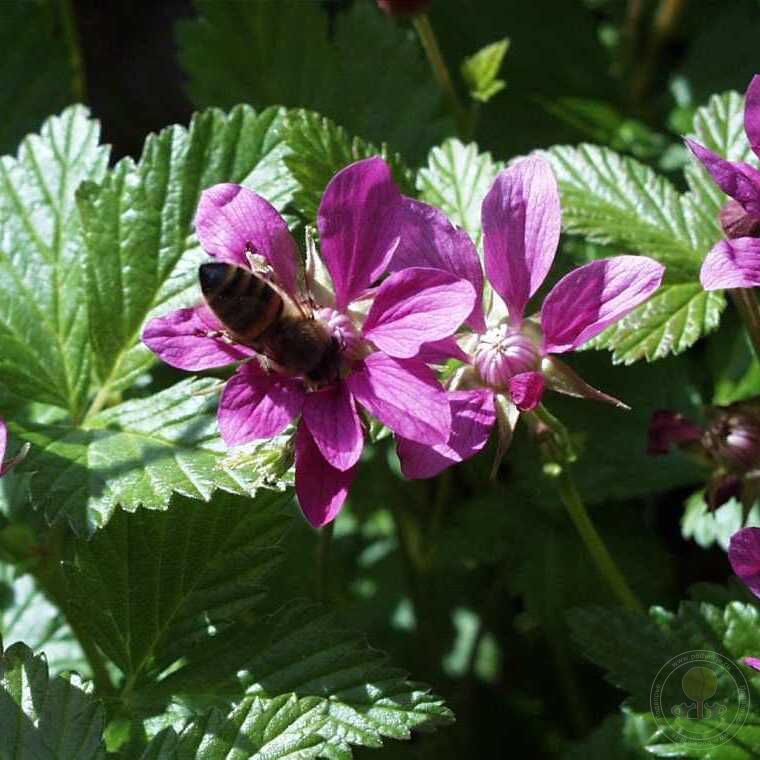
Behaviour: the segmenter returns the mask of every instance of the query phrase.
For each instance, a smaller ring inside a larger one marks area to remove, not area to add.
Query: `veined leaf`
[[[736,92],[729,92],[712,96],[706,105],[697,110],[694,118],[693,131],[689,136],[706,147],[731,161],[744,161],[757,165],[757,159],[751,150],[744,131],[744,98]],[[718,216],[721,207],[728,198],[719,188],[709,174],[695,157],[691,157],[685,169],[685,175],[691,191],[688,195],[700,216],[701,223],[712,230],[715,242],[723,236],[720,226]]]
[[[382,13],[370,3],[356,3],[349,11],[335,15],[333,33],[329,36],[327,12],[317,3],[294,0],[242,3],[231,0],[196,0],[199,18],[177,24],[180,59],[190,76],[189,89],[192,98],[199,107],[213,106],[230,107],[242,101],[260,107],[275,103],[317,111],[357,134],[376,142],[386,140],[413,159],[447,133],[448,119],[443,116],[442,98],[415,40],[402,28],[393,28]]]
[[[429,155],[427,167],[419,170],[417,184],[422,199],[442,209],[454,223],[463,228],[479,247],[481,235],[481,203],[503,165],[492,160],[490,153],[479,153],[477,145],[463,143],[455,138],[451,138],[438,147],[432,149]]]
[[[622,156],[607,148],[585,144],[576,147],[558,146],[547,152],[558,179],[562,196],[563,225],[568,232],[582,234],[595,242],[618,245],[630,251],[652,256],[668,266],[670,276],[685,280],[695,279],[703,258],[715,240],[713,227],[706,226],[695,210],[690,199],[680,194],[669,181],[638,161]]]
[[[286,147],[282,136],[283,110],[270,109],[258,114],[246,106],[238,106],[227,115],[214,109],[196,115],[187,130],[176,125],[148,138],[139,164],[124,158],[100,185],[88,182],[77,195],[86,235],[87,298],[96,371],[102,385],[112,391],[128,386],[155,358],[139,341],[142,326],[148,317],[199,301],[196,266],[207,258],[190,236],[192,222],[201,190],[219,182],[237,182],[251,187],[281,209],[291,198],[292,182],[281,160]]]
[[[332,176],[349,163],[378,154],[389,162],[396,181],[405,194],[414,195],[414,185],[412,175],[399,154],[391,152],[385,143],[378,147],[358,137],[350,137],[344,129],[328,119],[316,113],[302,109],[289,112],[286,118],[286,141],[290,149],[284,161],[300,188],[294,192],[293,200],[300,213],[309,221],[315,220],[322,193]]]
[[[108,148],[98,145],[99,124],[89,118],[86,109],[76,106],[45,122],[39,135],[28,136],[21,145],[17,158],[7,156],[0,159],[0,377],[7,388],[30,401],[39,401],[63,407],[75,418],[80,414],[87,396],[91,369],[87,313],[82,294],[82,260],[84,245],[81,226],[74,199],[75,190],[81,181],[102,179],[108,159]]]
[[[696,342],[699,338],[717,328],[722,313],[726,305],[725,297],[721,291],[707,292],[697,282],[665,285],[647,302],[617,323],[613,325],[587,344],[588,348],[606,348],[612,350],[614,363],[630,364],[641,359],[652,361],[683,352]]]
[[[104,725],[104,710],[91,696],[91,689],[76,676],[49,678],[44,655],[35,656],[25,644],[18,643],[4,651],[0,643],[0,756],[41,760],[100,760],[106,757],[102,736]]]
[[[59,609],[46,598],[31,575],[27,574],[13,579],[13,565],[0,564],[0,639],[8,645],[22,641],[35,652],[44,651],[48,667],[55,675],[64,670],[75,670],[83,674],[90,669],[79,646]]]
[[[237,470],[226,458],[226,449],[218,437],[215,415],[216,395],[212,393],[217,381],[210,379],[184,381],[149,398],[129,401],[105,411],[89,420],[87,428],[58,425],[14,424],[14,431],[23,439],[31,443],[31,450],[23,465],[26,471],[36,471],[30,482],[33,504],[44,510],[50,522],[65,517],[78,533],[88,533],[106,524],[118,506],[132,512],[139,506],[156,510],[166,510],[174,493],[208,501],[216,489],[241,494],[253,494],[259,486],[282,487],[281,448],[274,448],[270,442],[262,444],[251,457],[260,466]]]
[[[87,541],[77,541],[75,563],[66,567],[70,597],[81,624],[107,656],[130,678],[157,674],[187,652],[192,644],[217,636],[233,618],[252,608],[264,593],[263,578],[277,567],[280,550],[278,546],[289,521],[282,506],[290,500],[288,495],[262,491],[254,500],[219,493],[209,504],[178,498],[170,511],[160,513],[141,510],[131,514],[119,510],[106,528]]]
[[[408,682],[403,672],[390,666],[385,655],[368,647],[360,638],[337,628],[331,617],[314,608],[296,607],[232,631],[218,641],[190,651],[184,667],[157,685],[155,693],[161,696],[183,694],[197,699],[209,693],[226,694],[239,699],[243,689],[246,697],[232,715],[249,714],[256,716],[244,733],[257,753],[253,757],[268,757],[268,742],[294,744],[299,752],[312,751],[317,754],[294,754],[293,758],[320,757],[351,758],[350,745],[380,747],[384,738],[408,739],[413,729],[429,730],[452,721],[452,713],[423,686]],[[200,737],[199,730],[207,731],[203,722],[191,726],[182,735]]]

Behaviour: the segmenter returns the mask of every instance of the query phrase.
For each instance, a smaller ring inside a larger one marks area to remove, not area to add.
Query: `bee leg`
[[[234,345],[235,343],[231,336],[225,331],[207,331],[204,336],[205,337],[216,339],[220,340],[230,345]]]

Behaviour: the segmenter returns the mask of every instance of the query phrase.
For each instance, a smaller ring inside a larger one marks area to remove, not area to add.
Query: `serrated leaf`
[[[65,567],[73,609],[82,625],[101,649],[130,679],[154,677],[198,643],[219,635],[230,622],[255,606],[264,593],[263,579],[277,567],[281,552],[279,545],[290,518],[282,511],[290,496],[263,491],[253,500],[220,493],[208,504],[179,497],[170,511],[161,513],[139,510],[131,515],[120,510],[106,528],[89,541],[77,541],[74,564]]]
[[[83,236],[74,197],[78,184],[85,180],[99,180],[103,175],[108,159],[108,148],[98,145],[99,124],[88,118],[87,109],[76,106],[45,122],[39,135],[28,136],[21,145],[17,158],[7,156],[0,159],[0,379],[7,388],[30,401],[38,401],[62,407],[75,417],[80,414],[86,398],[90,381],[90,358],[87,315],[81,292]]]
[[[726,303],[725,297],[721,291],[705,292],[699,282],[665,285],[644,304],[613,325],[587,344],[587,348],[605,348],[613,351],[613,363],[631,364],[641,359],[652,361],[683,352],[691,346],[700,338],[717,328]]]
[[[471,97],[475,100],[485,103],[505,87],[505,82],[497,77],[510,43],[508,37],[485,46],[463,61],[461,68],[462,75],[469,89]]]
[[[757,159],[751,149],[744,131],[744,98],[736,92],[729,92],[712,96],[706,105],[698,109],[694,117],[693,129],[689,136],[714,152],[732,161],[743,161],[757,165]],[[727,197],[720,189],[710,175],[697,159],[691,156],[685,170],[685,176],[691,191],[689,195],[695,209],[699,212],[701,223],[713,232],[714,242],[723,236],[718,217],[721,206],[726,202]]]
[[[345,129],[319,114],[301,109],[289,112],[286,121],[286,141],[290,150],[284,161],[299,186],[293,197],[296,208],[310,222],[315,221],[320,200],[326,186],[335,173],[352,162],[375,155],[381,155],[389,162],[395,179],[404,194],[414,194],[414,184],[412,174],[399,154],[392,152],[385,143],[378,147],[358,137],[350,137]]]
[[[64,670],[75,670],[85,674],[89,669],[80,647],[59,609],[46,598],[31,575],[23,575],[14,579],[12,565],[0,564],[0,640],[9,645],[22,641],[34,651],[39,652],[44,650],[48,667],[54,675]]]
[[[559,183],[562,199],[563,226],[568,232],[583,234],[594,242],[617,245],[631,251],[652,256],[668,266],[670,277],[682,280],[695,280],[703,257],[715,241],[714,230],[697,214],[690,198],[680,194],[668,180],[640,162],[599,146],[584,144],[577,147],[557,146],[548,151],[547,156],[551,161]]]
[[[0,93],[0,113],[4,114],[0,126],[0,154],[14,150],[24,135],[38,127],[45,117],[82,98],[81,92],[75,92],[78,84],[67,44],[65,6],[40,0],[0,3],[0,49],[5,50]]]
[[[300,0],[245,3],[215,0],[196,0],[199,18],[178,24],[179,58],[190,76],[189,89],[193,102],[202,107],[213,105],[228,107],[244,101],[260,108],[275,103],[318,111],[355,133],[375,142],[386,140],[404,153],[413,157],[447,133],[448,120],[442,117],[442,98],[416,42],[402,28],[394,27],[378,9],[369,3],[356,3],[348,12],[337,14],[331,31],[327,15],[319,4]]]
[[[311,739],[320,738],[299,749],[319,750],[315,755],[293,755],[297,757],[351,758],[350,745],[380,747],[384,738],[408,739],[413,729],[429,730],[453,720],[450,711],[424,687],[407,681],[403,672],[390,666],[382,653],[371,649],[357,636],[337,628],[332,617],[316,609],[297,606],[234,631],[217,641],[189,652],[184,667],[158,685],[153,693],[162,696],[177,694],[198,698],[209,693],[239,695],[243,689],[249,705],[256,703],[255,713],[284,710],[288,730],[277,741],[300,741],[304,732]],[[262,751],[261,734],[254,733],[256,751]]]
[[[281,209],[291,198],[292,182],[281,159],[286,149],[282,135],[283,110],[271,108],[258,114],[246,106],[236,107],[228,115],[213,109],[195,115],[188,129],[176,125],[148,138],[139,164],[125,158],[109,173],[101,184],[87,183],[77,196],[86,236],[87,299],[97,375],[105,389],[118,390],[131,384],[156,358],[139,341],[141,330],[147,318],[200,300],[196,267],[207,258],[191,236],[193,219],[201,190],[219,182],[237,182],[251,187]]]
[[[23,465],[24,471],[36,473],[31,480],[32,501],[52,521],[65,518],[78,533],[89,533],[106,524],[118,506],[132,512],[140,506],[155,510],[166,510],[174,493],[208,502],[216,489],[238,494],[253,494],[259,486],[282,487],[277,460],[282,452],[273,442],[262,443],[256,450],[260,468],[237,469],[227,458],[226,448],[218,438],[215,411],[218,397],[213,392],[219,381],[206,379],[184,381],[151,397],[128,401],[92,417],[86,429],[63,425],[13,424],[14,433],[31,444],[31,450]]]
[[[3,651],[0,644],[0,756],[25,760],[100,760],[106,757],[102,737],[104,722],[104,710],[91,696],[91,690],[77,676],[49,678],[44,655],[35,656],[25,644],[18,643]]]
[[[451,138],[438,147],[432,149],[428,157],[427,167],[421,168],[417,178],[417,186],[423,200],[442,209],[454,223],[463,228],[479,247],[481,235],[481,204],[503,164],[494,161],[489,153],[480,153],[475,143],[465,144],[455,138]]]

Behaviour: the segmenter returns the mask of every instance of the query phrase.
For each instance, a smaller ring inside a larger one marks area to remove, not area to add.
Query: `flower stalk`
[[[745,326],[756,357],[760,361],[760,308],[756,297],[752,289],[746,288],[736,288],[729,291],[737,309]]]

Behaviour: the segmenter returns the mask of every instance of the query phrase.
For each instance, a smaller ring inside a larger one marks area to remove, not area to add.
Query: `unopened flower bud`
[[[760,466],[760,409],[752,404],[738,403],[716,411],[712,421],[703,437],[703,445],[718,462],[731,471],[743,473]]]
[[[387,14],[394,17],[407,18],[427,12],[433,0],[378,0],[378,7]]]
[[[754,216],[748,213],[739,202],[733,199],[729,199],[727,203],[722,207],[719,215],[720,223],[728,239],[733,239],[743,237],[760,237],[760,217]]]
[[[540,365],[540,356],[535,343],[527,336],[519,332],[514,332],[505,324],[488,331],[480,340],[474,353],[474,365],[482,381],[496,390],[508,390],[509,380],[515,375],[538,370]]]
[[[647,453],[651,455],[666,455],[673,445],[681,447],[700,441],[705,431],[699,426],[692,423],[679,413],[669,410],[657,410],[653,415],[649,424]]]

